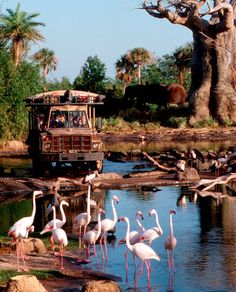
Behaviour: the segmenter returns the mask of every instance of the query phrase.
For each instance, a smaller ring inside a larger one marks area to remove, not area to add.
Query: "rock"
[[[42,240],[41,240],[37,238],[27,238],[29,239],[24,239],[24,245],[25,253],[28,254],[32,254],[32,253],[36,254],[41,255],[45,254],[47,251],[45,246]]]
[[[7,284],[6,290],[4,291],[9,292],[33,292],[31,291],[38,292],[47,292],[47,291],[42,284],[38,281],[36,277],[32,275],[20,275],[18,276],[12,277]]]
[[[116,282],[109,280],[101,280],[97,281],[93,280],[95,281],[90,281],[86,283],[82,286],[81,292],[101,292],[99,291],[108,292],[118,292],[122,291],[118,284]]]

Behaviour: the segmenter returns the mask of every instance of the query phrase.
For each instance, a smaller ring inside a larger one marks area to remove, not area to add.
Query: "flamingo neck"
[[[159,218],[157,212],[155,212],[156,222],[158,228],[160,232],[160,235],[164,234],[163,233],[163,231],[161,227],[159,222]]]
[[[91,188],[91,184],[89,183],[88,187],[87,202],[87,218],[90,218],[90,202]]]
[[[127,217],[127,220],[124,221],[127,223],[126,236],[126,242],[127,248],[131,251],[133,251],[133,247],[130,243],[129,237],[130,229],[130,223],[128,219]]]
[[[56,211],[55,207],[51,208],[53,209],[53,230],[56,230]]]
[[[114,201],[112,198],[112,202],[111,205],[112,203],[113,217],[113,221],[115,225],[117,221],[117,213],[114,205]]]
[[[138,219],[137,220],[137,215],[136,217],[136,221],[140,229],[140,230],[145,231],[145,229]]]
[[[96,241],[99,237],[101,232],[101,213],[99,213],[98,216],[98,228],[96,236]]]
[[[173,225],[172,218],[172,214],[170,214],[170,237],[174,237]]]
[[[36,196],[34,192],[33,196],[33,200],[32,198],[33,205],[32,212],[30,218],[31,216],[32,222],[33,222],[36,212],[36,197],[35,199]]]
[[[66,218],[65,213],[63,208],[63,204],[61,202],[60,206],[60,210],[62,217],[62,222],[65,223],[66,222]]]

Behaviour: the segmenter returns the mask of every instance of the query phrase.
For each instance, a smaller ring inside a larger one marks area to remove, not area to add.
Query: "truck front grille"
[[[58,152],[83,151],[90,151],[92,146],[91,140],[91,136],[53,136],[52,139],[52,152]]]

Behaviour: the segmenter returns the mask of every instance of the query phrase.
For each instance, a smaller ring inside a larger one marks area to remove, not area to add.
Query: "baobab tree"
[[[172,23],[184,26],[191,30],[193,34],[193,54],[191,68],[192,78],[189,96],[190,100],[191,114],[189,120],[190,125],[194,125],[198,121],[207,119],[211,117],[215,118],[221,124],[231,121],[236,125],[236,33],[235,26],[236,0],[231,0],[228,2],[220,0],[215,1],[179,0],[159,0],[157,1],[145,1],[141,4],[143,9],[152,16],[158,19],[166,19]]]

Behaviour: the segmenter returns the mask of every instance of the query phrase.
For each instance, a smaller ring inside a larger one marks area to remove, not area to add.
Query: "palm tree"
[[[131,81],[133,77],[137,77],[139,85],[140,83],[141,85],[141,68],[143,64],[149,64],[153,63],[155,58],[154,57],[150,52],[143,48],[135,48],[129,51],[124,55],[116,62],[117,78],[123,81],[124,83],[124,92],[126,87]]]
[[[178,48],[173,54],[174,58],[175,58],[174,65],[177,67],[178,71],[178,83],[184,86],[186,74],[190,71],[191,67],[191,63],[193,52],[193,44],[191,43],[187,43],[186,45]]]
[[[19,2],[14,12],[12,9],[7,9],[8,14],[6,15],[0,14],[0,41],[10,45],[12,53],[15,66],[18,66],[22,55],[28,47],[29,42],[34,42],[43,41],[44,37],[41,34],[37,29],[38,26],[44,26],[44,24],[40,22],[34,20],[40,13],[33,13],[29,14],[26,12],[20,10],[20,5]]]
[[[42,74],[45,79],[47,75],[47,74],[52,71],[55,71],[57,66],[57,59],[53,50],[49,50],[48,48],[43,48],[34,54],[33,57],[34,60],[39,63],[42,68]]]

